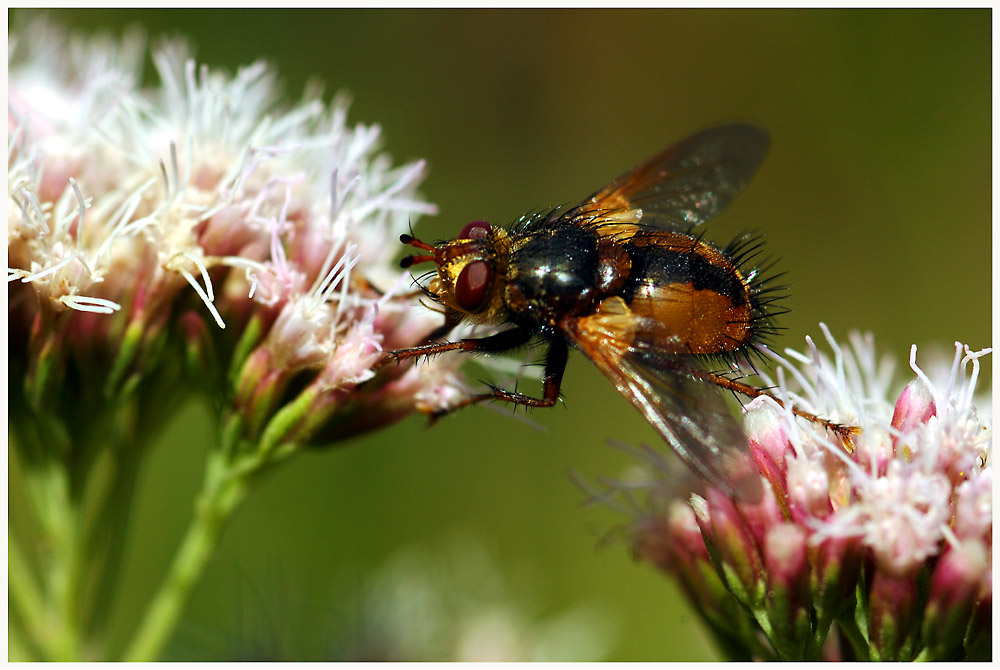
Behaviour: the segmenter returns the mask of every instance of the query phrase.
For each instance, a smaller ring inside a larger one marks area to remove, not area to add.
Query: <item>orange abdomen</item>
[[[633,314],[655,320],[664,325],[664,332],[669,334],[665,341],[656,343],[664,350],[673,353],[714,354],[734,351],[749,344],[754,337],[756,325],[754,296],[749,281],[742,276],[734,262],[726,254],[705,242],[681,233],[645,232],[632,237],[625,246],[631,257],[632,265],[629,277],[621,293]]]

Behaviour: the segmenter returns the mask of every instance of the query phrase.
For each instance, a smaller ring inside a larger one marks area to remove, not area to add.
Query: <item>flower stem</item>
[[[80,609],[81,543],[79,501],[71,494],[68,473],[53,459],[44,457],[24,465],[25,490],[39,528],[36,534],[45,541],[44,559],[41,563],[39,578],[42,588],[26,590],[10,589],[9,594],[17,594],[21,613],[25,616],[23,624],[42,660],[53,661],[80,660],[82,622]],[[40,598],[31,604],[24,601],[28,598]],[[27,558],[19,552],[13,559]],[[18,583],[20,589],[28,588],[26,583]],[[18,567],[19,560],[14,560],[12,567]],[[14,573],[9,573],[9,579],[15,579]]]
[[[855,655],[855,659],[860,662],[866,662],[870,661],[870,644],[861,626],[854,613],[837,619],[840,626],[840,631],[848,641],[852,648]]]
[[[218,452],[211,452],[206,470],[205,484],[196,504],[194,516],[166,576],[124,654],[123,659],[129,661],[153,661],[157,659],[175,627],[187,598],[215,547],[220,533],[226,522],[247,493],[247,475],[245,470],[234,467],[223,460]]]
[[[8,529],[9,606],[14,621],[22,622],[20,626],[14,625],[9,626],[9,634],[12,648],[20,648],[24,653],[20,655],[11,653],[8,660],[20,660],[38,656],[37,642],[45,638],[44,624],[45,618],[43,594],[16,535]],[[14,638],[23,638],[15,643]]]

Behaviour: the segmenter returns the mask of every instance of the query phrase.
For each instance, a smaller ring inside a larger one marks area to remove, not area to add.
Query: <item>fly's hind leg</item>
[[[854,438],[862,432],[861,428],[848,425],[839,424],[802,410],[794,406],[790,409],[793,414],[813,423],[817,424],[832,432],[839,437],[847,453],[853,453],[855,446]],[[766,390],[754,387],[736,380],[730,379],[724,376],[709,372],[704,372],[703,376],[706,380],[726,389],[739,393],[753,399],[763,395],[773,399],[780,407],[785,407],[784,403]]]

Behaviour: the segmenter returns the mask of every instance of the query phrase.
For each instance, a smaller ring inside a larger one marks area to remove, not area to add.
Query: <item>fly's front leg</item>
[[[461,350],[468,351],[466,342],[470,342],[474,340],[462,340],[454,342],[433,343],[405,349],[396,350],[388,353],[373,366],[373,371],[378,371],[383,367],[391,363],[398,363],[412,358],[416,358],[422,356],[430,356],[451,351]]]
[[[388,364],[422,356],[430,356],[451,351],[493,353],[509,350],[526,344],[531,338],[532,334],[528,329],[514,328],[484,338],[466,339],[449,342],[431,343],[410,348],[397,350],[388,353],[376,363],[373,369],[378,370]]]
[[[430,356],[441,353],[458,350],[471,351],[467,343],[475,340],[464,340],[452,342],[434,342],[449,332],[459,323],[460,319],[454,314],[449,311],[446,315],[444,324],[436,328],[425,338],[426,344],[404,349],[400,349],[388,352],[385,356],[375,363],[372,371],[376,371],[391,363],[396,363],[421,356]]]
[[[568,357],[568,348],[566,342],[560,339],[552,340],[547,354],[543,379],[543,390],[541,399],[531,396],[494,387],[490,392],[472,396],[452,407],[434,412],[431,418],[435,420],[447,414],[477,403],[490,400],[499,400],[528,407],[553,407],[557,401]]]

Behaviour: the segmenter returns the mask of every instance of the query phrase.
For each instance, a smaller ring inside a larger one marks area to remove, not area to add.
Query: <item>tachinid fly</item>
[[[722,211],[753,177],[770,143],[767,132],[753,125],[735,124],[711,128],[687,138],[615,180],[573,208],[527,216],[506,229],[476,220],[464,226],[456,239],[431,245],[405,234],[400,240],[425,252],[402,259],[403,267],[433,261],[437,273],[422,290],[444,310],[445,322],[423,346],[390,352],[380,364],[451,351],[502,352],[537,341],[547,345],[541,398],[492,387],[449,411],[491,398],[529,407],[548,407],[556,404],[570,347],[581,351],[642,414],[676,453],[702,478],[746,499],[758,499],[762,486],[749,457],[746,438],[726,405],[720,387],[754,398],[767,392],[710,369],[714,364],[730,371],[773,331],[774,296],[756,271],[746,268],[759,245],[746,236],[721,250],[694,233],[696,228]],[[507,326],[495,334],[482,338],[435,342],[461,322]],[[856,429],[793,410],[839,434],[848,449]]]

